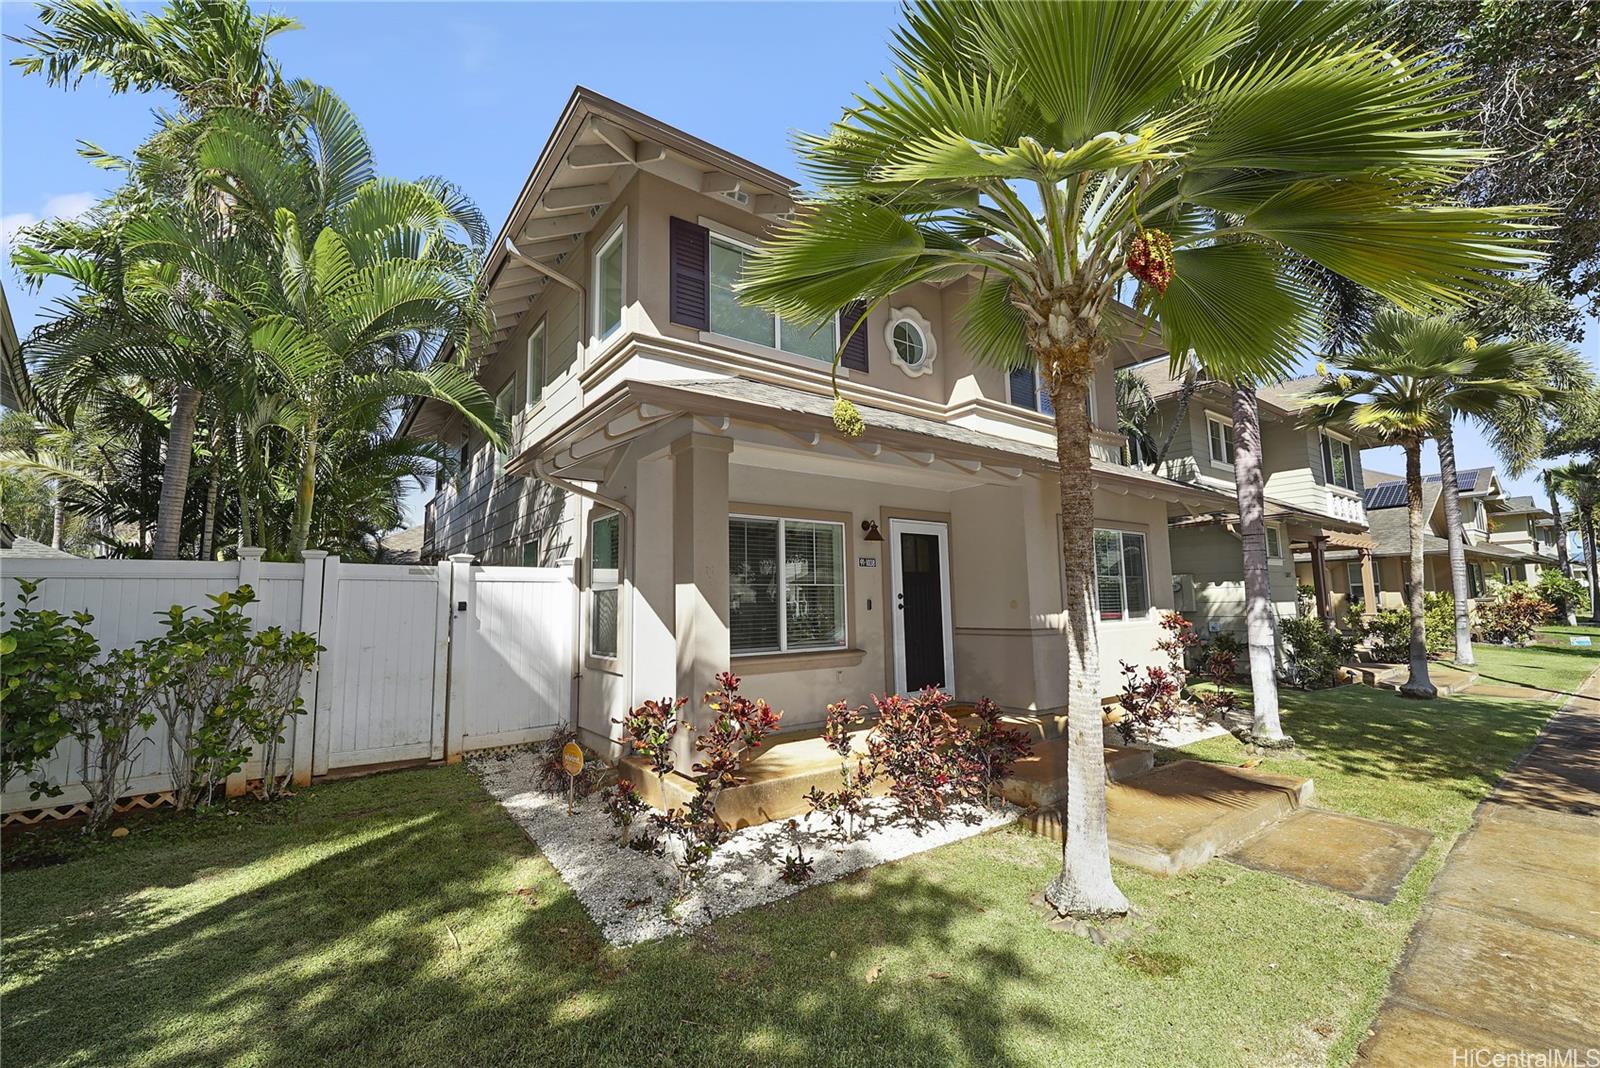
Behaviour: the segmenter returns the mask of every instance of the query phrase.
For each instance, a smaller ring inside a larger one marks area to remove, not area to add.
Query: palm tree
[[[1554,469],[1546,469],[1543,475],[1545,489],[1550,502],[1553,525],[1553,535],[1556,543],[1558,567],[1561,575],[1571,577],[1571,564],[1568,551],[1566,533],[1560,499],[1558,492],[1556,475]]]
[[[1234,423],[1234,480],[1239,511],[1243,578],[1246,613],[1246,635],[1252,690],[1252,740],[1274,748],[1290,744],[1281,727],[1276,674],[1277,652],[1276,617],[1272,602],[1266,538],[1263,457],[1259,410],[1255,387],[1243,377],[1236,382],[1232,391],[1232,412]]]
[[[1319,410],[1315,422],[1343,421],[1405,451],[1410,534],[1410,557],[1408,603],[1412,619],[1410,676],[1400,692],[1408,696],[1430,698],[1437,694],[1428,674],[1425,623],[1424,523],[1421,451],[1426,440],[1445,441],[1453,417],[1465,415],[1486,419],[1511,399],[1538,396],[1539,389],[1518,377],[1517,360],[1525,355],[1521,343],[1507,342],[1473,346],[1465,343],[1466,335],[1460,325],[1444,317],[1419,317],[1398,309],[1388,309],[1375,316],[1361,351],[1344,358],[1336,373],[1309,395]],[[1454,487],[1454,467],[1440,469],[1446,492]],[[1449,453],[1448,447],[1441,447],[1441,463]]]
[[[444,401],[497,443],[503,436],[491,399],[464,369],[432,359],[448,343],[466,349],[471,338],[488,330],[487,306],[474,281],[488,231],[482,216],[454,187],[434,178],[412,183],[373,178],[372,153],[358,122],[336,95],[318,86],[295,84],[293,120],[284,125],[240,108],[216,111],[198,142],[198,166],[229,206],[226,231],[193,227],[181,212],[160,213],[128,223],[128,248],[203,281],[221,295],[217,314],[231,323],[264,362],[281,425],[294,429],[299,453],[288,554],[298,559],[312,530],[318,475],[327,441],[352,425],[367,426],[400,397],[426,397]]]
[[[1576,519],[1579,524],[1591,606],[1591,622],[1600,625],[1600,565],[1596,559],[1595,507],[1600,506],[1600,461],[1590,460],[1571,463],[1550,472],[1556,485],[1574,502]]]
[[[1064,572],[1070,759],[1063,867],[1046,896],[1061,913],[1120,913],[1127,907],[1109,869],[1101,727],[1099,653],[1092,611],[1094,505],[1085,401],[1092,373],[1122,328],[1112,302],[1118,282],[1132,274],[1172,353],[1194,354],[1228,379],[1287,373],[1309,331],[1313,302],[1288,260],[1291,250],[1397,301],[1428,308],[1485,284],[1490,270],[1525,262],[1517,234],[1533,213],[1442,206],[1438,189],[1482,157],[1440,120],[1458,100],[1454,81],[1432,59],[1353,41],[1355,11],[1339,4],[908,3],[894,48],[900,69],[854,102],[827,134],[798,136],[798,151],[818,190],[747,264],[741,296],[796,321],[821,323],[857,300],[872,307],[913,282],[975,277],[963,336],[974,357],[999,368],[1037,367],[1055,407]],[[860,415],[841,392],[834,407],[841,430],[860,429]]]
[[[39,6],[36,17],[41,25],[30,34],[11,39],[28,50],[12,62],[26,74],[42,75],[49,84],[73,89],[89,73],[106,78],[113,93],[167,91],[178,97],[179,113],[165,117],[158,133],[139,152],[141,174],[131,198],[211,215],[222,205],[198,203],[188,198],[194,173],[188,151],[195,123],[219,108],[242,108],[279,118],[290,101],[279,67],[266,53],[267,42],[279,33],[300,27],[298,21],[281,15],[253,13],[245,0],[172,0],[164,10],[135,17],[117,3],[88,0],[52,0]],[[220,369],[205,362],[206,346],[189,346],[187,359],[163,382],[171,392],[172,406],[160,503],[153,549],[157,560],[177,557],[198,415],[205,385],[195,380]],[[103,162],[128,164],[90,146],[87,153]]]
[[[1479,425],[1512,477],[1525,473],[1545,447],[1547,420],[1559,418],[1592,387],[1592,378],[1583,360],[1561,344],[1509,338],[1484,347],[1461,326],[1440,329],[1440,339],[1457,347],[1457,355],[1485,353],[1495,360],[1494,372],[1505,376],[1501,383],[1487,378],[1470,390],[1456,389],[1448,397],[1452,418],[1445,421],[1437,437],[1444,512],[1446,520],[1455,615],[1455,657],[1458,664],[1473,665],[1467,567],[1454,446],[1453,415],[1466,415]],[[1489,367],[1479,355],[1480,370]]]

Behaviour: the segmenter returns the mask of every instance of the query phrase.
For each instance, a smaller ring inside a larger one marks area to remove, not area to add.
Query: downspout
[[[627,563],[627,574],[630,584],[634,568],[632,531],[634,524],[634,509],[626,502],[583,487],[554,473],[550,468],[548,460],[534,459],[534,474],[542,481],[589,501],[614,510],[621,518],[619,525],[619,557]],[[575,636],[573,646],[572,682],[573,692],[571,703],[572,719],[568,726],[576,735],[579,729],[578,720],[579,700],[581,696],[580,678],[583,654],[582,612],[575,612]],[[629,633],[629,662],[623,672],[627,708],[634,708],[635,673],[632,669],[633,639]],[[630,607],[628,618],[631,624],[633,614]]]

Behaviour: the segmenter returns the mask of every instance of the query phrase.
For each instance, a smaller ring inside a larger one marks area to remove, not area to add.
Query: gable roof
[[[1457,471],[1456,479],[1459,492],[1463,494],[1484,494],[1489,493],[1497,488],[1496,484],[1495,469],[1491,466],[1472,469],[1462,469]],[[1424,476],[1424,483],[1442,483],[1442,476],[1437,473]]]

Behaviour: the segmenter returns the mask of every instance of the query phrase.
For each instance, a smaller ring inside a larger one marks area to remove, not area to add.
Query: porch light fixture
[[[878,525],[875,521],[868,519],[861,520],[861,528],[865,534],[864,541],[869,542],[880,542],[884,541]]]

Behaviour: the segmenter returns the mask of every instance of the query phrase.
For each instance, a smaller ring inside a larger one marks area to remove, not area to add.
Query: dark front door
[[[904,646],[905,692],[912,693],[929,686],[942,687],[947,686],[944,614],[945,591],[942,584],[941,537],[932,533],[901,531],[899,535],[900,583],[900,623]]]

